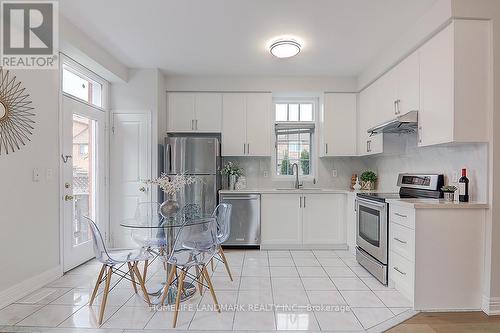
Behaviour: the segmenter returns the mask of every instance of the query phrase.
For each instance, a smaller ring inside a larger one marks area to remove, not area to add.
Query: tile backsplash
[[[468,176],[470,183],[470,196],[473,201],[487,201],[488,197],[487,193],[488,189],[487,181],[488,177],[488,144],[460,144],[424,147],[418,148],[416,135],[386,135],[384,137],[384,153],[365,157],[331,157],[318,159],[316,183],[304,182],[304,186],[309,187],[344,189],[349,188],[352,173],[359,174],[363,171],[369,169],[375,171],[378,176],[377,190],[383,192],[395,192],[399,190],[396,183],[398,174],[407,172],[414,173],[441,173],[445,175],[445,184],[453,184],[454,174],[459,173],[462,168],[467,168]],[[273,175],[271,158],[267,157],[254,158],[250,157],[225,157],[222,162],[232,161],[237,163],[244,169],[244,173],[247,179],[247,188],[272,188],[293,187],[293,180],[277,180]],[[332,171],[337,169],[337,177],[333,177]],[[224,186],[227,187],[227,181],[224,176]]]

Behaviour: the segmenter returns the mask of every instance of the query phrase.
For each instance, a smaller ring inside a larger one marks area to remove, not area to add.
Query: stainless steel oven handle
[[[383,207],[382,208],[386,206],[386,203],[379,202],[371,200],[361,199],[363,198],[357,198],[358,204],[358,205],[365,204],[370,206],[381,207]]]
[[[406,273],[400,270],[398,267],[395,266],[392,268],[402,275],[406,275]]]
[[[400,239],[396,237],[393,238],[393,239],[403,244],[407,244],[407,242]]]
[[[404,218],[407,218],[409,216],[405,215],[395,212],[394,215]]]

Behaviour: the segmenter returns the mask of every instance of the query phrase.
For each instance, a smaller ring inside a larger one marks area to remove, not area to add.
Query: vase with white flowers
[[[243,169],[235,163],[234,163],[230,161],[226,163],[221,171],[221,173],[228,176],[228,186],[230,190],[234,190],[237,179],[239,177],[243,175]]]
[[[148,185],[158,185],[167,196],[167,200],[163,202],[160,206],[160,213],[163,217],[168,218],[175,216],[179,210],[179,205],[176,197],[177,193],[186,187],[194,183],[198,180],[196,177],[183,174],[171,175],[161,174],[160,177],[144,181]]]

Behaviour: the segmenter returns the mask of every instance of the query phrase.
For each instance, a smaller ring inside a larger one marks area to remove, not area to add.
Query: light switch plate
[[[269,176],[268,173],[268,172],[266,169],[263,173],[263,177],[266,178]]]
[[[53,180],[54,174],[54,170],[52,168],[48,168],[46,171],[46,180],[49,181]]]
[[[38,168],[34,168],[33,170],[32,177],[33,182],[39,182],[40,180],[40,172]]]
[[[334,177],[334,178],[338,176],[338,174],[337,169],[332,169],[332,177]]]

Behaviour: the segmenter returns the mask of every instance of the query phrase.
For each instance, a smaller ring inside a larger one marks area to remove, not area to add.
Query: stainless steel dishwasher
[[[260,194],[225,193],[220,195],[220,203],[228,203],[232,205],[232,211],[230,229],[230,235],[227,241],[222,245],[239,246],[256,246],[260,245]]]

